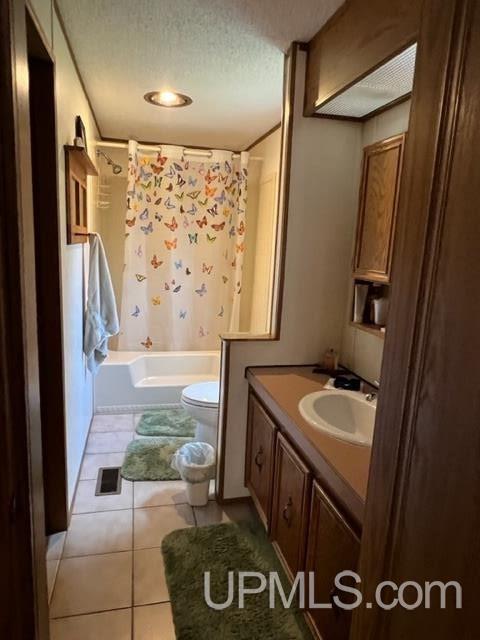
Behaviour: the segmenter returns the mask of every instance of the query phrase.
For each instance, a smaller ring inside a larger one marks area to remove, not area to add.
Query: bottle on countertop
[[[332,348],[326,349],[323,359],[322,366],[325,370],[330,371],[336,371],[338,368],[338,354],[336,350]]]

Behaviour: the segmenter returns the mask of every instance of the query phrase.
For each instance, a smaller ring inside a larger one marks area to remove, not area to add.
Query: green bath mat
[[[174,437],[170,438],[162,437],[157,438],[139,439],[131,441],[127,448],[124,461],[121,470],[121,476],[127,480],[138,481],[169,480],[180,480],[178,472],[171,468],[170,463],[174,454],[182,445],[191,440],[190,438],[182,438]]]
[[[287,596],[290,592],[288,581],[262,528],[248,523],[215,525],[174,531],[163,539],[162,546],[167,582],[171,600],[177,640],[196,640],[210,638],[225,640],[311,640],[311,635],[301,613],[296,608],[284,609],[277,592],[275,609],[269,609],[269,590],[257,595],[245,595],[245,608],[238,609],[238,592],[236,588],[234,600],[231,606],[222,610],[213,610],[204,602],[204,571],[210,571],[211,597],[213,602],[224,603],[228,593],[228,571],[235,571],[234,583],[238,585],[238,571],[253,571],[262,573],[268,578],[269,571],[278,571],[284,585],[284,591]],[[252,579],[251,587],[258,586],[258,579]]]
[[[196,423],[182,407],[176,407],[174,408],[166,408],[144,413],[141,418],[136,428],[137,433],[141,435],[150,436],[185,437],[189,437],[194,438]]]

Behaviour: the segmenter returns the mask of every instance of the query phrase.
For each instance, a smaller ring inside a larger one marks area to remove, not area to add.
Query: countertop
[[[334,438],[317,430],[303,419],[298,409],[299,400],[307,394],[323,389],[328,379],[326,375],[312,373],[313,366],[250,367],[247,371],[247,377],[251,386],[281,427],[286,431],[313,468],[314,474],[361,528],[363,520],[363,513],[366,496],[370,461],[371,448],[348,443]]]

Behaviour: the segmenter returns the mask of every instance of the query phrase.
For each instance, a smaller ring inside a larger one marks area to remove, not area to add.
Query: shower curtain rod
[[[213,154],[213,152],[206,149],[205,150],[183,147],[185,155],[210,158]],[[128,143],[108,141],[102,141],[97,145],[112,148],[128,148]],[[169,146],[168,144],[164,145],[160,144],[156,145],[138,144],[138,148],[142,150],[156,151],[163,146]],[[257,161],[262,161],[264,158],[250,156],[248,160]],[[230,152],[232,153],[232,158],[236,158],[241,157],[239,153]],[[169,145],[172,146],[182,146],[180,145]]]

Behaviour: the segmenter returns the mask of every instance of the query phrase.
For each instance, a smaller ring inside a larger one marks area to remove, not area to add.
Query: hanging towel
[[[108,339],[119,332],[119,324],[116,303],[109,269],[102,241],[98,234],[89,234],[90,251],[87,306],[85,317],[84,338],[84,352],[87,357],[87,367],[94,375],[107,355],[108,349]]]

